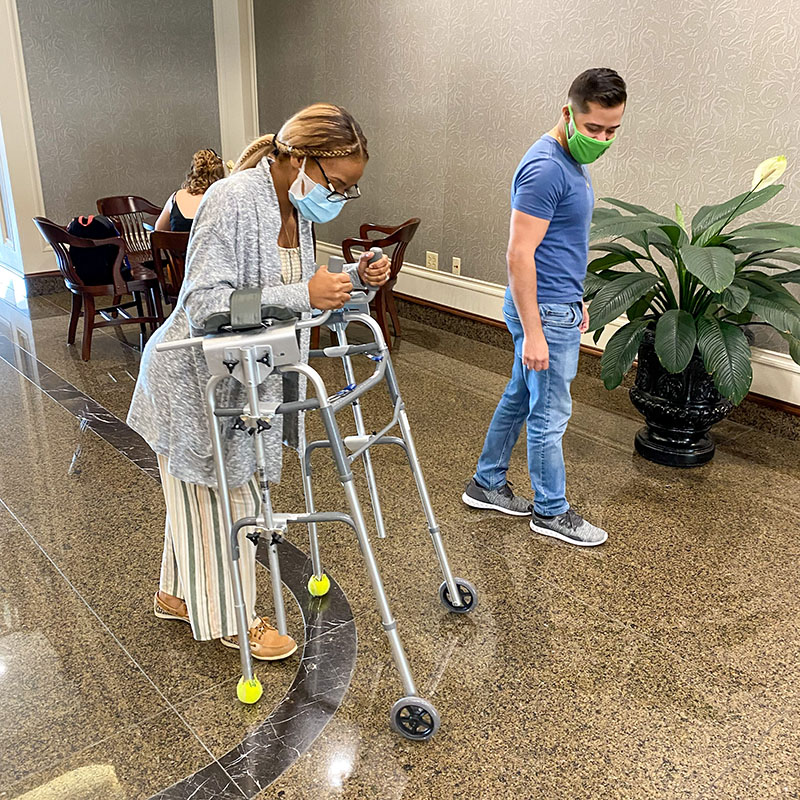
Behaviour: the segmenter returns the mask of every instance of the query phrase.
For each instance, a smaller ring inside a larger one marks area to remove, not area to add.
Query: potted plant
[[[597,207],[592,220],[591,249],[603,253],[589,264],[585,290],[590,306],[590,325],[596,343],[605,326],[625,314],[628,321],[611,336],[601,357],[601,377],[608,390],[619,386],[638,354],[637,375],[629,396],[648,424],[636,434],[635,447],[644,457],[662,464],[687,467],[705,463],[714,456],[714,444],[709,434],[711,426],[725,417],[747,395],[752,379],[750,344],[742,326],[771,325],[787,340],[791,357],[800,365],[800,303],[785,286],[800,283],[800,226],[777,222],[760,222],[742,225],[734,220],[772,200],[784,187],[775,183],[787,167],[783,156],[766,160],[756,169],[751,189],[726,202],[700,208],[687,227],[680,206],[676,204],[674,219],[617,199],[603,198],[610,207]]]

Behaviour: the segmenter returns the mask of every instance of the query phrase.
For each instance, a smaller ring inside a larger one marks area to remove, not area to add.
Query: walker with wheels
[[[230,534],[227,543],[233,566],[233,585],[242,673],[236,692],[241,703],[255,703],[262,695],[262,686],[254,674],[249,643],[249,628],[239,566],[239,532],[252,528],[245,536],[256,546],[263,537],[267,543],[276,630],[283,636],[287,633],[281,583],[278,547],[290,523],[308,526],[312,571],[307,590],[314,596],[325,596],[331,584],[322,567],[316,524],[323,522],[341,522],[351,527],[356,535],[405,695],[391,707],[391,728],[411,740],[427,740],[435,734],[441,721],[435,707],[419,695],[391,611],[367,531],[351,468],[356,459],[363,462],[378,537],[386,536],[370,449],[381,444],[399,446],[407,456],[444,580],[439,589],[440,601],[449,612],[468,613],[477,606],[477,591],[468,581],[453,576],[425,483],[389,353],[379,326],[367,312],[375,291],[359,285],[353,271],[354,290],[345,308],[302,320],[287,309],[261,305],[261,289],[240,289],[232,293],[230,314],[216,314],[207,321],[205,336],[156,345],[160,351],[201,346],[211,377],[205,389],[213,452],[223,513]],[[327,439],[300,444],[300,458],[306,513],[275,513],[266,476],[266,453],[262,435],[277,415],[318,411]],[[258,515],[233,520],[220,425],[221,419],[235,417],[234,427],[253,440],[261,501]],[[337,335],[338,345],[309,352],[309,358],[340,358],[347,385],[330,395],[320,374],[300,358],[299,331],[324,324]],[[350,513],[317,511],[314,505],[311,456],[319,448],[331,451]],[[291,373],[306,376],[310,391],[309,399],[270,404],[259,399],[259,386],[271,375]],[[379,432],[366,434],[359,399],[383,382],[393,405],[393,416]],[[229,376],[246,387],[246,405],[236,408],[218,407],[215,392],[221,381]],[[335,414],[351,405],[357,433],[349,437],[341,434]],[[364,344],[349,344],[345,330],[352,322],[364,325],[373,339]],[[360,382],[356,379],[352,358],[363,354],[373,362],[373,373]],[[343,259],[331,258],[330,272],[343,269]],[[379,248],[373,248],[373,261],[381,256]],[[397,426],[400,436],[386,435]]]

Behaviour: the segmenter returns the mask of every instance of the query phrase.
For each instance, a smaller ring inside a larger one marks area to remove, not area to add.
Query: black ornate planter
[[[653,332],[648,330],[639,349],[637,373],[634,387],[630,389],[630,398],[634,405],[645,418],[647,424],[635,436],[635,448],[642,456],[656,463],[678,467],[698,466],[712,460],[716,448],[709,432],[712,426],[726,417],[734,405],[718,393],[711,377],[706,371],[701,356],[697,350],[688,366],[683,372],[675,374],[667,372],[661,364],[655,352]]]

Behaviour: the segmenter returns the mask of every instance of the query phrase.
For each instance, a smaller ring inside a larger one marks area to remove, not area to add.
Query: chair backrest
[[[390,259],[391,272],[389,280],[390,284],[395,281],[404,261],[404,255],[420,224],[420,218],[412,218],[398,226],[393,227],[373,224],[369,223],[361,225],[359,232],[360,238],[347,238],[342,243],[342,248],[346,261],[350,262],[354,260],[350,249],[356,247],[366,249],[377,246],[385,250],[390,247],[394,246]]]
[[[125,242],[130,256],[139,261],[149,260],[150,247],[149,233],[144,226],[144,221],[150,221],[161,213],[161,208],[153,204],[144,198],[137,196],[110,196],[97,200],[97,212],[112,219]]]
[[[168,302],[174,305],[184,279],[186,254],[189,240],[189,232],[155,231],[151,235],[150,242],[154,267]]]
[[[71,248],[92,248],[114,246],[117,251],[111,269],[112,283],[107,285],[108,294],[127,294],[127,285],[121,274],[122,265],[124,261],[126,246],[121,236],[104,239],[92,239],[74,236],[68,233],[66,229],[43,217],[34,217],[33,220],[44,239],[51,247],[55,253],[58,267],[69,289],[80,292],[87,286],[76,270],[70,254]]]

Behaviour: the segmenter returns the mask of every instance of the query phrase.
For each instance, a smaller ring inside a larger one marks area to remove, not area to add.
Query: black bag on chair
[[[113,265],[117,252],[117,248],[109,245],[95,248],[77,248],[71,249],[70,256],[76,271],[86,285],[107,285],[113,282]],[[111,219],[107,216],[97,215],[75,217],[68,225],[66,229],[69,234],[79,237],[97,240],[117,237],[120,235]],[[126,271],[127,259],[123,267],[123,278]]]

